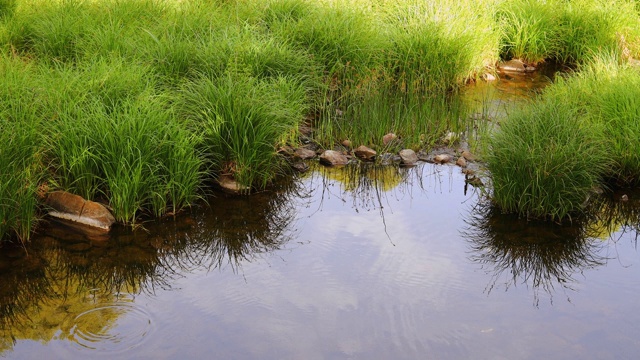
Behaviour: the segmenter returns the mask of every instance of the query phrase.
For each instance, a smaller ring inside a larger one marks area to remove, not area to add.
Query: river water
[[[427,164],[411,168],[365,166],[333,169],[319,167],[298,178],[289,179],[275,189],[248,197],[211,196],[206,205],[178,217],[147,223],[137,230],[116,229],[108,239],[88,237],[55,224],[46,224],[27,248],[5,246],[0,253],[0,357],[12,359],[437,359],[631,359],[640,351],[640,315],[635,314],[640,290],[640,258],[637,247],[640,193],[629,192],[609,194],[595,202],[592,217],[566,225],[532,222],[500,214],[485,201],[479,190],[467,184],[459,167]],[[630,201],[619,200],[624,193]]]

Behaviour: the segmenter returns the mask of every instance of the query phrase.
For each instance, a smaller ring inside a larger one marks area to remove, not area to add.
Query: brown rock
[[[471,153],[468,151],[463,151],[461,155],[468,161],[475,161],[475,156]]]
[[[418,159],[418,157],[414,151],[410,149],[404,149],[399,152],[399,154],[401,158],[401,164],[406,165],[413,165],[417,163]]]
[[[298,148],[294,151],[294,155],[299,158],[304,160],[313,158],[316,156],[316,152],[312,150],[304,148]]]
[[[383,136],[383,143],[385,146],[392,142],[393,141],[397,139],[397,135],[396,135],[393,133],[389,133]]]
[[[347,148],[351,148],[352,146],[352,144],[350,140],[346,139],[343,142],[342,140],[342,145]]]
[[[62,191],[56,191],[51,193],[47,197],[46,204],[53,210],[49,212],[49,215],[58,218],[72,221],[104,230],[109,231],[115,220],[112,214],[101,204],[91,201],[86,200],[77,195]]]
[[[320,163],[330,166],[345,165],[348,163],[348,158],[340,152],[332,150],[325,150],[320,156]]]
[[[452,156],[448,154],[439,154],[434,156],[433,160],[435,163],[442,164],[450,162],[452,160]]]
[[[250,188],[238,183],[232,176],[228,175],[223,175],[219,177],[218,182],[219,185],[224,192],[235,195],[249,192]]]
[[[363,145],[360,146],[354,150],[354,154],[359,158],[365,160],[370,160],[374,159],[377,154],[374,150]]]
[[[461,156],[457,159],[456,164],[457,165],[464,168],[467,164],[465,158]]]

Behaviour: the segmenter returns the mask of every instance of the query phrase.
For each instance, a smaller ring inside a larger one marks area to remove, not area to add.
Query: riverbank
[[[457,91],[468,82],[488,78],[501,58],[518,57],[535,64],[545,59],[580,65],[589,63],[600,50],[609,52],[620,62],[640,54],[637,5],[632,1],[504,2],[495,0],[414,2],[410,1],[314,1],[294,0],[209,2],[205,1],[0,1],[0,107],[2,134],[0,138],[0,238],[28,239],[41,214],[41,193],[59,188],[108,205],[119,223],[134,224],[141,218],[172,215],[204,198],[217,178],[230,177],[249,192],[267,188],[274,179],[292,170],[277,148],[300,145],[300,128],[310,124],[316,130],[311,140],[327,150],[348,139],[355,146],[364,145],[381,152],[431,149],[449,132],[460,133],[470,129],[464,107],[457,103]],[[384,144],[381,138],[390,132],[403,141]],[[543,52],[540,44],[553,44]]]

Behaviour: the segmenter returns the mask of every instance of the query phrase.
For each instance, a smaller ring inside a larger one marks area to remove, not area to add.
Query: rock
[[[434,156],[433,161],[438,164],[442,164],[450,162],[453,158],[451,155],[447,154],[439,154]]]
[[[320,163],[330,166],[345,165],[348,163],[348,158],[340,152],[333,150],[325,150],[320,156]]]
[[[294,149],[290,146],[286,145],[278,148],[277,152],[280,154],[284,155],[288,155],[290,156],[294,154]]]
[[[374,150],[363,145],[360,146],[354,150],[354,154],[359,158],[365,160],[373,160],[377,154]]]
[[[498,65],[498,70],[506,72],[518,72],[518,73],[527,71],[526,70],[526,66],[522,61],[515,59],[513,59],[506,62],[502,63]]]
[[[533,72],[537,69],[533,66],[528,65],[525,67],[525,71],[528,72]]]
[[[621,196],[621,201],[625,202],[629,200],[628,195],[625,194]]]
[[[77,195],[62,191],[56,191],[49,194],[45,203],[52,209],[49,213],[50,216],[61,219],[68,220],[92,227],[98,228],[108,232],[115,220],[112,214],[101,204],[87,200]]]
[[[316,152],[310,149],[304,148],[298,148],[294,151],[294,155],[299,158],[303,160],[310,159],[314,158],[316,156]]]
[[[467,166],[465,158],[461,156],[457,159],[456,164],[457,165],[463,168]]]
[[[497,80],[496,76],[493,76],[495,75],[489,73],[485,73],[483,76],[483,79],[488,82],[494,81]]]
[[[389,144],[393,141],[397,139],[397,135],[396,135],[393,133],[389,133],[383,136],[383,143],[385,146]]]
[[[470,152],[465,150],[466,151],[463,151],[461,155],[468,161],[475,161],[475,156],[471,153]]]
[[[346,139],[341,143],[344,147],[349,148],[353,147],[352,146],[352,144],[350,140]]]
[[[227,193],[235,195],[244,193],[248,193],[250,191],[250,187],[241,184],[237,182],[232,176],[228,175],[221,175],[218,179],[218,183],[222,190]]]
[[[414,165],[418,162],[418,157],[414,151],[410,149],[404,149],[399,152],[399,156],[401,157],[401,164],[406,165]]]
[[[298,161],[291,164],[291,167],[295,170],[302,173],[308,171],[310,167],[309,166],[309,165],[302,161]]]

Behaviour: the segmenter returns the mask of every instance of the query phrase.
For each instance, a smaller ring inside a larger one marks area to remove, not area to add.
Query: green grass
[[[287,169],[275,149],[285,143],[296,146],[298,125],[311,121],[323,147],[331,147],[345,138],[383,150],[378,140],[389,131],[400,135],[403,146],[416,148],[433,146],[446,131],[461,131],[470,126],[456,98],[458,89],[495,64],[500,55],[531,60],[552,59],[584,65],[606,53],[620,60],[640,54],[637,2],[593,0],[552,1],[450,0],[277,0],[173,1],[151,0],[0,0],[0,78],[0,112],[3,129],[18,134],[1,138],[8,144],[21,144],[2,151],[17,151],[16,161],[5,160],[3,176],[24,184],[24,199],[6,195],[5,204],[26,204],[14,222],[4,222],[4,235],[25,237],[37,217],[37,204],[28,202],[39,180],[109,204],[122,224],[139,221],[140,216],[171,214],[199,199],[208,180],[227,173],[253,190],[263,189]],[[638,87],[632,75],[607,87],[598,106],[593,105],[591,120],[601,117],[610,120],[599,122],[619,159],[617,179],[628,184],[636,178],[637,151],[632,146],[635,134],[635,92],[623,88]]]
[[[485,158],[493,187],[491,197],[494,203],[505,212],[515,213],[528,218],[548,218],[555,221],[562,221],[580,212],[594,189],[600,186],[602,179],[610,165],[600,127],[586,121],[578,109],[566,106],[565,102],[558,98],[535,101],[509,117],[492,136],[489,140],[489,151]]]
[[[283,163],[276,151],[277,145],[287,141],[296,134],[298,124],[306,109],[306,90],[302,83],[294,78],[282,77],[264,80],[243,74],[229,73],[220,77],[204,77],[186,85],[183,90],[182,111],[189,120],[195,132],[202,134],[203,152],[209,154],[211,162],[224,174],[231,175],[242,185],[263,189],[281,172]]]
[[[562,80],[546,92],[546,96],[565,102],[566,106],[578,109],[585,113],[591,123],[603,127],[603,134],[607,144],[607,152],[614,163],[611,172],[607,176],[619,183],[627,185],[636,185],[640,183],[640,113],[640,68],[618,64],[617,57],[615,55],[608,57],[602,56],[588,65],[583,67],[573,76]]]
[[[37,212],[38,199],[37,191],[44,174],[42,137],[41,130],[42,126],[37,104],[34,98],[34,93],[28,89],[27,82],[31,69],[23,64],[5,58],[1,55],[0,60],[0,238],[16,237],[22,241],[27,241],[38,219]]]
[[[640,30],[637,24],[640,22],[640,12],[638,12],[634,1],[624,0],[607,1],[603,0],[575,0],[567,1],[555,0],[542,2],[533,0],[503,1],[495,15],[501,25],[502,33],[502,57],[508,59],[513,57],[534,63],[551,60],[567,64],[584,64],[600,54],[617,53],[621,56],[638,56],[640,48]]]

